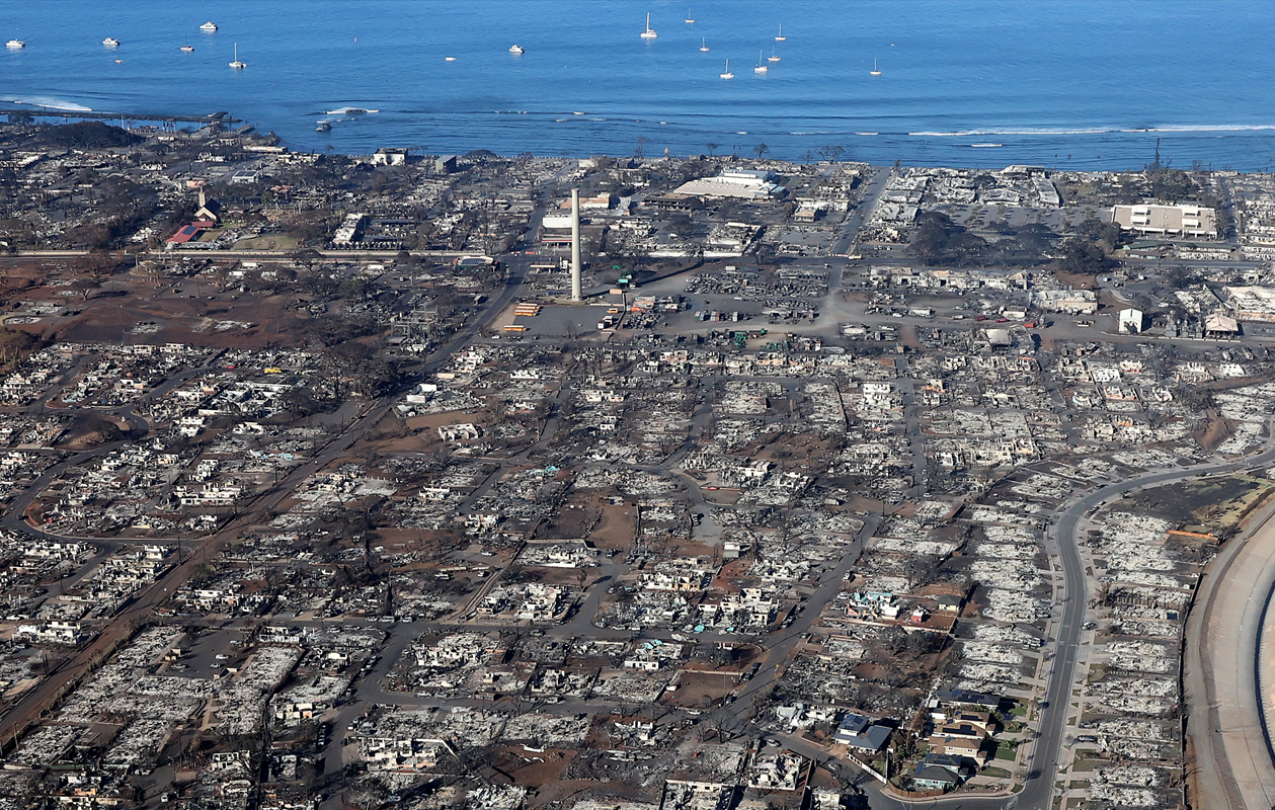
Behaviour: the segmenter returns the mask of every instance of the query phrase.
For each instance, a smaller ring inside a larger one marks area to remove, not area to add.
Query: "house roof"
[[[183,227],[167,240],[170,243],[186,243],[196,238],[199,234],[201,229],[194,225],[188,225]]]
[[[966,704],[986,707],[992,709],[998,708],[1001,702],[1001,697],[964,689],[939,690],[937,697],[945,703],[960,704]]]
[[[946,734],[937,734],[929,739],[931,746],[941,745],[945,748],[949,749],[956,748],[968,751],[975,752],[981,749],[982,739],[968,736],[953,736]]]
[[[1215,332],[1238,332],[1238,323],[1236,319],[1216,313],[1208,315],[1205,325],[1206,331]]]
[[[913,777],[917,780],[952,785],[960,784],[960,777],[947,768],[922,762],[917,764]]]
[[[866,750],[877,751],[883,747],[893,730],[891,727],[875,724],[868,718],[862,715],[851,713],[844,717],[834,737],[836,741],[852,747]]]

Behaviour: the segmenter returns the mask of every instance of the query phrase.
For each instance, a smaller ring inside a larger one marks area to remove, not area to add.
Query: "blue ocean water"
[[[763,142],[771,156],[798,160],[827,146],[843,147],[844,157],[880,163],[968,166],[1038,163],[1061,168],[1138,168],[1152,160],[1157,137],[1165,161],[1260,171],[1275,165],[1275,11],[1269,2],[1107,2],[924,2],[753,0],[512,0],[207,2],[202,0],[8,0],[0,3],[0,39],[21,38],[27,48],[0,51],[0,102],[119,112],[122,117],[226,111],[277,133],[293,148],[369,152],[380,146],[404,146],[436,154],[483,148],[505,154],[689,154],[754,153]],[[780,57],[763,76],[752,71],[771,52]],[[658,39],[640,39],[648,11]],[[229,69],[235,42],[246,70]],[[335,112],[353,106],[378,112],[353,116]],[[208,19],[220,26],[211,36],[197,27]],[[122,41],[118,50],[101,46],[106,35]],[[728,57],[734,80],[718,79]],[[333,123],[328,133],[314,131],[321,119]],[[507,52],[514,42],[526,48],[520,57]],[[875,59],[883,75],[869,75]]]

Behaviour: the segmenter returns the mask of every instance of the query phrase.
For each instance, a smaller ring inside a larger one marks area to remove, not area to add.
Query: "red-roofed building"
[[[203,229],[194,224],[182,227],[166,241],[170,244],[183,244],[195,240],[197,240]]]

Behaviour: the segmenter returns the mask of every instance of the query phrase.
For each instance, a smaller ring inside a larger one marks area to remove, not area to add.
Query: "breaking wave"
[[[93,112],[92,108],[72,102],[52,97],[37,96],[33,97],[21,97],[5,96],[2,101],[11,103],[68,112]]]

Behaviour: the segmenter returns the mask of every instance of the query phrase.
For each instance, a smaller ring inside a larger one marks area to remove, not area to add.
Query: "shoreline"
[[[1220,124],[1065,128],[997,127],[950,130],[910,130],[784,131],[688,132],[675,121],[660,121],[657,125],[673,124],[668,141],[634,134],[634,138],[645,142],[648,160],[667,150],[670,158],[706,157],[751,159],[761,143],[766,159],[804,165],[825,162],[828,148],[840,148],[837,162],[861,162],[869,165],[987,170],[1013,165],[1031,165],[1062,172],[1108,172],[1141,171],[1152,162],[1158,149],[1166,156],[1165,166],[1200,171],[1228,171],[1257,174],[1273,170],[1270,160],[1262,163],[1260,155],[1275,151],[1275,124]],[[117,126],[161,124],[238,125],[248,131],[273,134],[290,151],[305,153],[329,152],[351,156],[367,155],[386,145],[404,147],[422,154],[461,154],[487,150],[502,158],[527,153],[539,158],[637,155],[616,123],[637,133],[653,121],[616,115],[557,118],[555,112],[475,112],[459,114],[472,119],[493,118],[520,122],[514,126],[538,129],[534,136],[522,137],[520,132],[508,130],[497,137],[509,143],[492,143],[480,136],[467,136],[464,144],[439,143],[438,131],[414,131],[407,138],[392,131],[403,127],[400,119],[390,118],[396,125],[377,126],[382,114],[396,115],[394,110],[323,118],[338,126],[314,139],[309,122],[299,129],[289,121],[258,122],[226,112],[206,114],[108,112],[65,103],[76,110],[11,98],[0,112],[11,121],[28,115],[38,123],[100,121]],[[1210,149],[1202,159],[1173,160],[1200,141],[1233,143],[1230,149]],[[606,121],[607,131],[580,138],[571,128]]]

